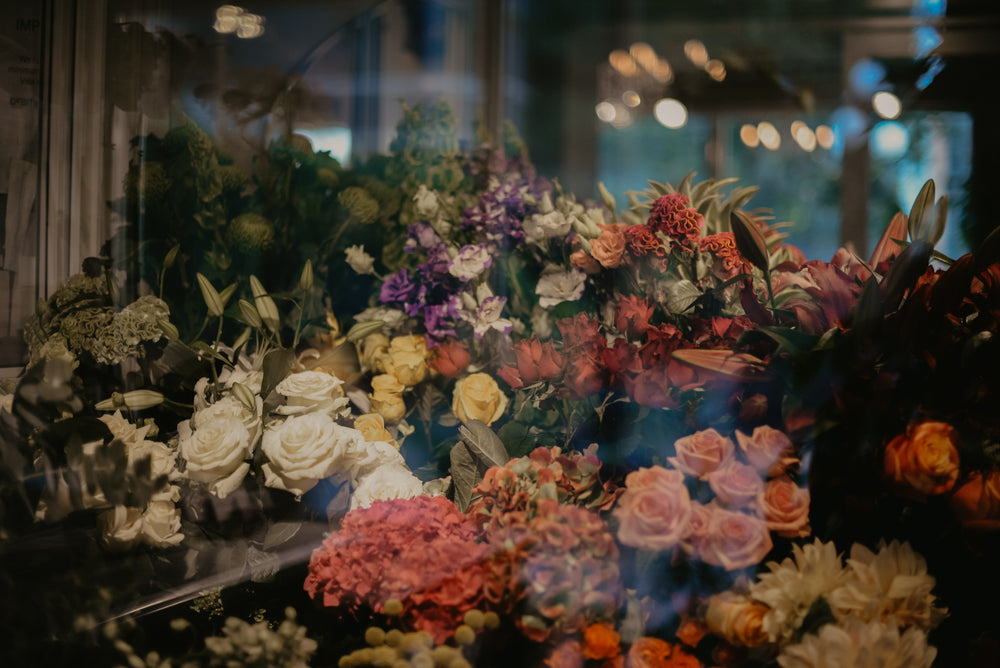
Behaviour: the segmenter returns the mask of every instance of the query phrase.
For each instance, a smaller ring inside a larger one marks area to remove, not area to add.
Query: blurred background
[[[770,210],[777,221],[793,221],[789,240],[811,258],[828,260],[839,246],[850,243],[865,257],[895,211],[906,210],[928,177],[950,201],[948,229],[937,250],[958,257],[993,229],[992,192],[1000,171],[1000,134],[991,88],[1000,64],[1000,8],[993,0],[760,0],[756,2],[644,0],[325,0],[263,1],[231,6],[195,0],[48,0],[0,7],[0,366],[15,366],[21,354],[18,331],[36,304],[100,248],[120,222],[107,203],[121,197],[135,136],[165,132],[191,118],[237,163],[246,166],[274,137],[296,131],[343,163],[387,150],[405,103],[448,101],[459,122],[461,141],[473,146],[484,133],[497,138],[509,119],[523,138],[541,175],[555,178],[581,199],[596,198],[598,181],[620,198],[653,180],[677,183],[689,172],[761,186],[749,207]]]

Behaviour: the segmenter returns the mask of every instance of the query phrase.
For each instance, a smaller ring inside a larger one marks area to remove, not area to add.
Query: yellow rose
[[[385,427],[384,417],[377,413],[370,413],[359,416],[354,422],[354,428],[360,432],[366,442],[387,442],[393,445],[398,449],[399,445]]]
[[[404,387],[393,375],[387,374],[376,375],[372,380],[372,393],[371,397],[372,411],[379,414],[387,422],[392,423],[397,422],[405,415],[406,407],[402,395]]]
[[[456,416],[464,423],[473,420],[479,420],[489,425],[496,421],[504,412],[508,404],[508,400],[492,377],[484,373],[475,373],[458,380],[455,385],[452,408]]]
[[[388,337],[380,332],[376,332],[369,335],[363,339],[360,345],[359,355],[362,363],[366,368],[384,372],[385,370],[383,362],[388,354],[389,345],[389,341]]]
[[[737,595],[730,591],[710,597],[706,614],[706,621],[709,629],[723,637],[731,643],[748,647],[757,647],[767,642],[768,637],[763,628],[763,617],[770,610],[767,606],[750,600],[746,597]]]

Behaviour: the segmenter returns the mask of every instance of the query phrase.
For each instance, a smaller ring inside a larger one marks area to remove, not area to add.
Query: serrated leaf
[[[652,180],[647,180],[654,192],[656,197],[652,197],[651,199],[654,199],[660,196],[671,194],[673,191],[668,184],[661,184]]]
[[[923,185],[912,206],[908,218],[908,233],[911,241],[928,241],[927,231],[925,221],[935,200],[935,185],[933,179],[928,179]]]
[[[502,441],[486,424],[478,420],[472,420],[458,428],[463,441],[473,456],[487,467],[502,467],[509,461],[509,457]]]
[[[270,351],[265,356],[263,362],[263,377],[260,395],[266,399],[278,384],[286,377],[294,362],[296,357],[293,349],[279,348]]]
[[[302,522],[276,522],[268,528],[261,547],[265,550],[272,550],[286,542],[292,538],[298,533],[302,526]]]
[[[221,298],[218,292],[207,278],[199,272],[196,276],[204,301],[208,309],[209,314],[214,317],[222,317],[224,310],[224,306]]]
[[[466,512],[472,500],[472,490],[478,482],[476,461],[464,443],[460,442],[453,447],[450,452],[450,472],[455,492],[455,502],[461,511]]]
[[[678,314],[686,312],[697,300],[703,296],[703,292],[690,280],[678,280],[671,283],[666,286],[666,304],[667,308],[670,313]]]

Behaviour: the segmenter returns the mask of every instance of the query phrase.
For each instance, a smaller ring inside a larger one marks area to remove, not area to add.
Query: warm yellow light
[[[873,94],[872,101],[872,106],[875,112],[882,118],[891,120],[897,118],[901,112],[901,103],[897,96],[891,93],[884,91]]]
[[[811,152],[816,148],[817,142],[815,133],[807,126],[803,124],[793,133],[793,138],[800,147],[807,152]]]
[[[638,69],[636,63],[628,53],[621,49],[612,51],[609,55],[609,61],[613,68],[621,74],[625,76],[631,76],[635,75]]]
[[[632,115],[626,107],[619,103],[614,104],[615,112],[615,118],[609,123],[614,127],[619,129],[624,128],[632,124],[633,120]]]
[[[685,54],[692,63],[698,67],[704,67],[708,60],[708,55],[706,47],[702,42],[696,39],[691,39],[684,43],[684,50]]]
[[[601,121],[609,123],[613,121],[616,115],[615,108],[613,104],[607,101],[602,101],[595,106],[595,111],[597,116]]]
[[[809,127],[802,121],[800,120],[796,120],[791,123],[790,128],[790,132],[792,137],[794,138],[801,128],[805,128]]]
[[[654,49],[649,44],[642,42],[638,42],[631,45],[629,49],[629,53],[636,63],[651,73],[656,66],[658,59]]]
[[[828,150],[833,146],[835,139],[834,131],[828,126],[824,125],[818,125],[815,131],[816,138],[819,145],[821,147]]]
[[[760,143],[756,127],[751,124],[744,124],[740,130],[740,139],[748,148],[756,148]]]
[[[724,80],[727,74],[725,66],[723,62],[717,59],[711,59],[704,66],[705,71],[715,80],[720,82]]]
[[[664,83],[669,83],[673,78],[673,74],[672,69],[668,61],[664,59],[658,59],[653,68],[650,72],[657,81]]]
[[[781,143],[780,135],[774,125],[765,121],[758,124],[756,129],[760,143],[770,150],[775,150],[779,148]]]
[[[688,113],[686,108],[680,101],[670,98],[665,98],[658,101],[654,107],[654,115],[658,121],[667,128],[676,129],[683,127],[686,123],[688,118]]]
[[[640,105],[642,100],[639,94],[633,90],[625,90],[622,95],[622,100],[626,106],[634,108]]]

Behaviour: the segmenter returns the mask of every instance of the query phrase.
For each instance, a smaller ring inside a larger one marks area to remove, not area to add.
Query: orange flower
[[[669,658],[673,649],[672,645],[658,638],[642,637],[633,642],[627,655],[626,668],[665,668],[670,665]]]
[[[549,656],[545,660],[544,664],[549,668],[582,668],[584,660],[580,643],[575,640],[566,640],[557,646]]]
[[[680,625],[676,633],[677,638],[684,644],[690,647],[696,647],[708,633],[708,629],[703,622],[687,615],[683,615]]]
[[[959,455],[956,445],[958,433],[951,425],[941,422],[925,421],[907,428],[906,432],[893,439],[886,448],[884,460],[885,473],[901,488],[920,497],[948,492],[954,485],[959,475]]]
[[[996,472],[975,473],[956,491],[951,500],[951,506],[958,518],[966,528],[980,531],[992,531],[1000,529],[1000,473]]]
[[[609,622],[602,622],[589,625],[584,632],[584,656],[589,659],[610,659],[620,654],[620,635]]]

